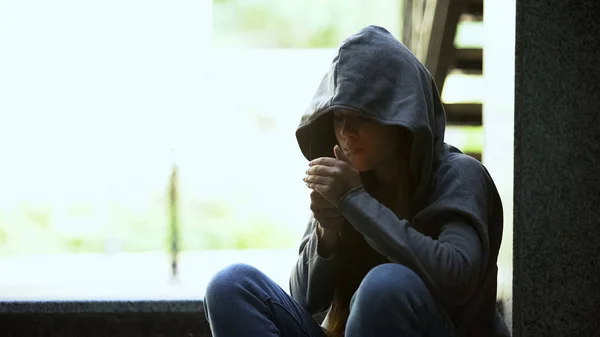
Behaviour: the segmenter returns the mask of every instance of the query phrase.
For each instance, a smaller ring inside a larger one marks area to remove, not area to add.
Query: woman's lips
[[[362,150],[363,149],[355,148],[347,148],[345,152],[347,153],[345,154],[350,156],[355,155],[361,152]]]

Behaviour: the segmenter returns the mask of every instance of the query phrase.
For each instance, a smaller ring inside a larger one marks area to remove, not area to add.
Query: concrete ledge
[[[143,337],[206,337],[211,336],[209,328],[204,316],[202,301],[69,301],[23,302],[0,302],[0,335],[11,337],[27,337],[32,336],[47,337],[79,337],[83,336],[98,337],[121,336],[133,337],[138,336]]]
[[[39,314],[130,314],[164,313],[193,313],[199,315],[203,315],[203,305],[201,300],[177,300],[175,301],[14,301],[0,302],[0,315]]]
[[[92,337],[167,337],[207,337],[211,336],[209,328],[203,316],[196,313],[172,313],[124,313],[110,314],[106,313],[98,314],[87,313],[83,314],[33,314],[29,313],[21,314],[0,314],[0,330],[2,336],[11,337],[28,337],[32,336],[43,337],[79,337],[83,336]]]

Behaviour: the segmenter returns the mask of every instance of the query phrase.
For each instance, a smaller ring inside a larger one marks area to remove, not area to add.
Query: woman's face
[[[406,144],[400,144],[401,140],[399,127],[381,124],[371,119],[363,117],[351,110],[335,110],[333,117],[335,134],[339,145],[351,161],[354,167],[360,172],[371,171],[381,164],[391,156],[397,155],[402,146],[406,146]]]

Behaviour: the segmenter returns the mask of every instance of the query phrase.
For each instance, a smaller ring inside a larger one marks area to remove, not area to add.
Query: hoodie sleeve
[[[404,219],[400,219],[390,210],[373,198],[362,188],[352,191],[344,197],[339,206],[341,212],[357,231],[364,235],[370,246],[393,262],[405,265],[417,273],[429,287],[430,291],[446,305],[452,307],[463,304],[475,290],[484,270],[488,246],[486,219],[487,215],[486,180],[481,169],[473,165],[467,165],[470,172],[461,172],[465,167],[447,167],[444,175],[437,178],[433,201],[414,217],[412,224]],[[432,237],[423,234],[415,228],[422,228],[424,233],[427,228],[440,228],[439,235]]]
[[[317,221],[311,218],[301,242],[299,250],[299,256],[296,264],[291,273],[290,282],[290,294],[296,301],[312,315],[325,311],[330,305],[333,299],[334,289],[334,265],[336,261],[336,254],[334,253],[327,258],[321,257],[317,251],[319,240],[316,230]]]

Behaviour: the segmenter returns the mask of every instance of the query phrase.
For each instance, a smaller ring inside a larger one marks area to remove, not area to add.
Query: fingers
[[[342,217],[331,218],[319,219],[315,217],[315,218],[319,223],[322,228],[330,230],[334,230],[339,231],[339,230],[344,223],[345,219]]]
[[[339,160],[343,161],[350,165],[352,165],[351,161],[350,160],[342,150],[339,145],[335,145],[334,150],[335,157]]]
[[[320,200],[325,200],[325,197],[324,197],[316,191],[312,191],[311,193],[310,191],[310,200],[312,201],[322,199]]]
[[[320,165],[310,166],[309,168],[305,173],[308,175],[328,176],[332,176],[338,173],[339,169],[335,167]]]
[[[321,195],[328,194],[326,193],[330,190],[330,186],[326,184],[310,183],[310,182],[306,184],[308,188],[321,194]]]
[[[326,210],[317,211],[313,211],[313,215],[317,220],[322,219],[320,220],[327,219],[333,219],[341,217],[341,214],[334,209],[324,209]]]
[[[337,160],[339,159],[328,157],[321,157],[313,160],[309,163],[309,166],[314,167],[312,166],[320,165],[324,166],[333,167],[340,164],[340,160]]]
[[[315,175],[308,175],[302,180],[305,182],[308,184],[308,183],[319,184],[326,185],[324,184],[329,184],[332,182],[332,178],[331,177]]]
[[[327,184],[321,184],[311,183],[307,183],[307,187],[317,192],[325,197],[326,196],[331,192],[331,185]],[[328,202],[330,202],[329,199]]]
[[[325,199],[324,198],[322,199],[317,199],[311,200],[310,207],[313,212],[318,212],[324,210],[332,209],[336,209],[335,206]]]
[[[345,219],[342,215],[336,214],[332,211],[324,211],[322,212],[313,213],[314,219],[317,220],[322,227],[328,229],[333,229],[338,228],[342,225]]]

